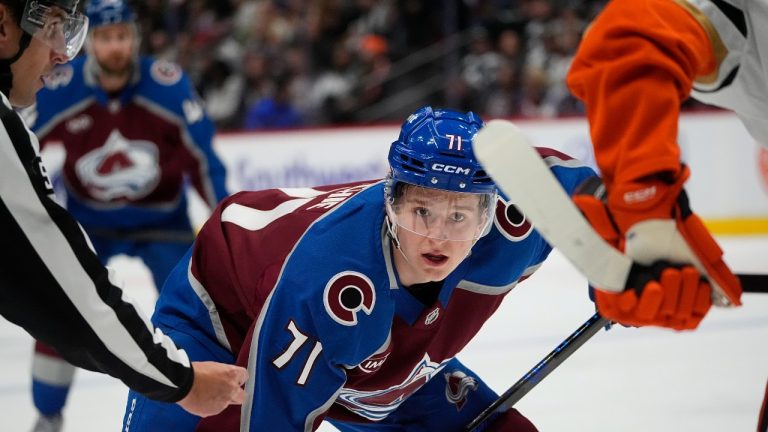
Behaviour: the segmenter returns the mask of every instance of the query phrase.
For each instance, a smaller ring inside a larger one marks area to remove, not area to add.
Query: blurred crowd
[[[582,114],[583,108],[566,89],[564,79],[584,28],[604,4],[603,0],[149,0],[135,4],[140,16],[143,52],[178,63],[189,73],[219,130],[281,128],[300,126],[398,121],[420,105],[448,106],[477,112],[488,117],[552,117]]]

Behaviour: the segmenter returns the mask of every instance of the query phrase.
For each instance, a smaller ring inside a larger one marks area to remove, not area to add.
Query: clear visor
[[[35,38],[44,43],[56,52],[65,56],[69,60],[73,59],[80,50],[86,38],[88,26],[88,18],[80,12],[68,13],[59,7],[43,5],[39,2],[32,1],[27,3],[21,23],[21,28]]]
[[[475,241],[485,234],[492,221],[497,194],[491,193],[479,194],[452,192],[421,187],[408,184],[400,183],[393,196],[387,200],[387,212],[392,224],[418,235],[438,240],[459,241]]]

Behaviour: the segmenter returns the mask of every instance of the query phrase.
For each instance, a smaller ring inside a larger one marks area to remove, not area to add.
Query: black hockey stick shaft
[[[517,402],[554,370],[565,360],[601,329],[611,322],[596,313],[583,324],[511,387],[493,403],[476,417],[472,422],[465,427],[464,431],[474,431],[490,419],[497,410],[504,410],[512,406]]]
[[[768,293],[768,274],[737,274],[742,286],[743,292],[748,293]]]

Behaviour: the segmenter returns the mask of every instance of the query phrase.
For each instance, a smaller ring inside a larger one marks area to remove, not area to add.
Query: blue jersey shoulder
[[[468,273],[465,277],[465,281],[476,284],[475,288],[490,292],[506,291],[520,278],[528,276],[539,267],[553,249],[534,228],[523,212],[514,205],[514,201],[509,199],[502,193],[496,208],[493,228],[488,235],[480,239],[473,248],[469,261]],[[539,152],[557,180],[568,194],[572,195],[577,186],[585,179],[595,175],[594,171],[580,161],[557,151],[546,148],[538,148]]]
[[[139,62],[141,79],[136,90],[136,96],[146,99],[183,119],[188,124],[193,124],[205,117],[203,106],[190,81],[179,65],[165,60],[154,59],[150,57],[141,57]]]

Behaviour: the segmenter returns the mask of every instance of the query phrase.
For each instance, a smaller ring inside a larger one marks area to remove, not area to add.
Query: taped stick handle
[[[551,352],[487,408],[483,411],[470,423],[465,427],[464,431],[474,431],[488,421],[497,410],[505,410],[511,407],[561,364],[565,360],[601,329],[611,322],[596,313],[562,342]]]

